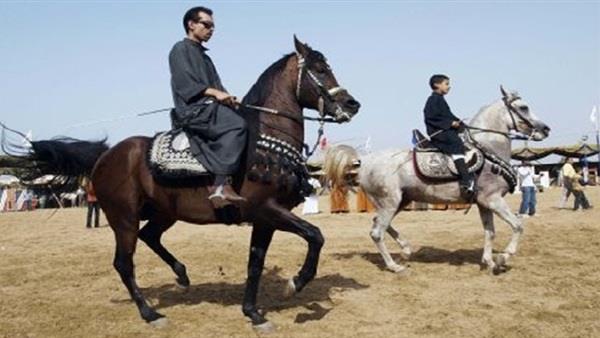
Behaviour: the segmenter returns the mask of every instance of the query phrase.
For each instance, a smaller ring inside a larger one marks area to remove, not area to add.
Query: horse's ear
[[[509,94],[504,88],[501,84],[500,86],[500,90],[502,94],[503,98],[507,98],[509,95]]]
[[[304,43],[303,43],[299,40],[298,39],[294,33],[294,41],[296,52],[306,58],[308,55],[310,51],[310,47],[309,47]]]

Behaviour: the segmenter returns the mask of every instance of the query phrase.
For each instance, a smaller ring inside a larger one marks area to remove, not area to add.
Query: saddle
[[[149,165],[153,175],[161,178],[170,179],[196,178],[202,176],[210,175],[206,168],[192,155],[190,148],[190,143],[186,133],[180,130],[172,130],[156,134],[152,140],[148,158]]]
[[[424,177],[428,178],[444,180],[454,180],[458,179],[458,172],[455,166],[454,162],[450,156],[443,153],[433,145],[429,139],[416,128],[413,132],[413,137],[416,142],[413,152],[413,157],[415,168],[418,174]],[[484,156],[481,151],[475,148],[469,143],[465,142],[467,150],[465,154],[465,160],[470,173],[476,173],[482,168],[485,160]]]

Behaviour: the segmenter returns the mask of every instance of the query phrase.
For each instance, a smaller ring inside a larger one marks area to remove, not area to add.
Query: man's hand
[[[214,97],[219,103],[226,105],[233,108],[237,108],[239,104],[236,97],[229,94],[229,93],[219,90],[213,88],[209,88],[205,90],[205,95]]]
[[[459,129],[461,126],[462,122],[458,120],[456,120],[452,122],[451,127],[457,129]]]

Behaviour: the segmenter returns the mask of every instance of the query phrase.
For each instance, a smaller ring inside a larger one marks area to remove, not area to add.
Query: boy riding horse
[[[469,172],[465,160],[465,149],[463,141],[459,136],[459,131],[463,126],[463,122],[452,113],[444,97],[450,90],[449,78],[445,75],[434,75],[430,78],[429,85],[433,91],[430,97],[428,98],[424,108],[425,122],[427,128],[427,132],[431,139],[431,143],[445,154],[451,156],[454,162],[459,175],[459,181],[461,194],[466,200],[471,200],[475,192],[474,178]]]

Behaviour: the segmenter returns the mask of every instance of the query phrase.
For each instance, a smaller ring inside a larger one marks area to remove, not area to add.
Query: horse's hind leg
[[[135,216],[127,215],[120,215],[116,218],[113,212],[108,211],[107,216],[112,227],[115,233],[116,243],[116,250],[113,264],[137,306],[141,316],[146,322],[159,324],[164,316],[158,313],[148,305],[137,284],[135,278],[133,256],[135,252],[138,235],[139,221]]]
[[[403,255],[405,259],[408,259],[412,253],[412,249],[408,240],[399,233],[393,226],[390,222],[386,231],[398,244],[400,246]],[[410,200],[403,199],[395,212],[394,216],[400,211],[404,209],[409,203],[410,205]]]
[[[397,204],[392,206],[382,206],[377,208],[377,215],[374,219],[372,228],[370,234],[371,237],[378,249],[386,265],[386,268],[394,272],[399,273],[405,271],[406,267],[395,262],[389,252],[385,243],[384,236],[385,232],[389,232],[389,228],[392,220],[399,209]],[[394,229],[392,231],[397,233]]]
[[[407,239],[405,238],[390,224],[387,229],[387,232],[399,245],[406,260],[407,259],[408,259],[412,253],[412,249]]]
[[[139,232],[138,234],[139,238],[149,246],[164,262],[168,264],[176,275],[177,276],[176,281],[177,286],[183,289],[187,289],[190,285],[190,281],[187,274],[185,265],[178,261],[161,243],[161,236],[166,231],[176,222],[170,219],[157,216],[153,216]]]

